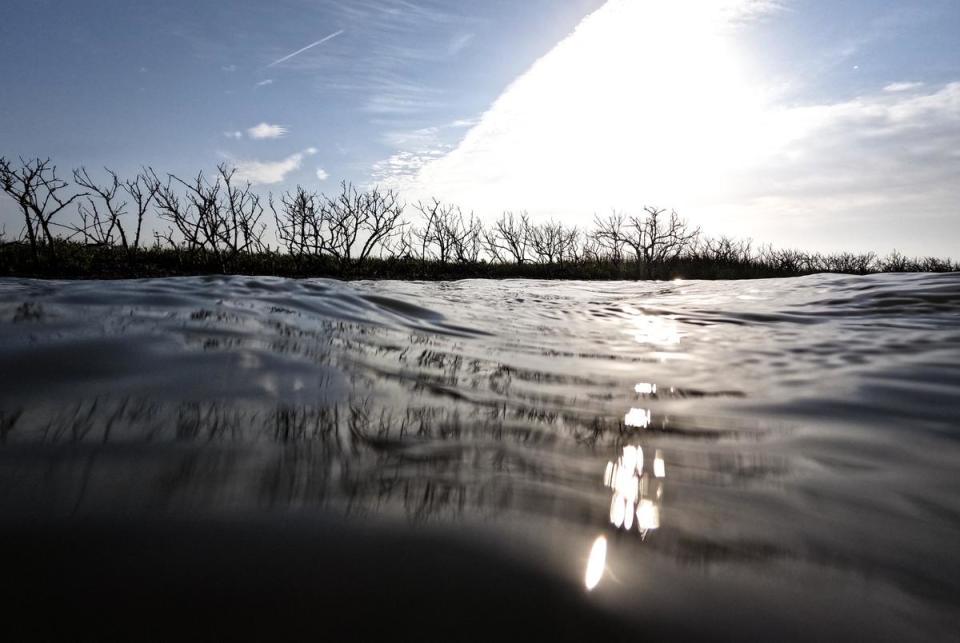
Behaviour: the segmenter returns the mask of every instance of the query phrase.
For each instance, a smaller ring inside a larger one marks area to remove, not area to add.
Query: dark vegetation
[[[829,272],[860,274],[879,272],[940,272],[960,270],[960,265],[947,259],[844,253],[823,254],[755,246],[749,241],[707,237],[674,212],[647,206],[640,215],[613,214],[595,217],[591,229],[581,229],[553,221],[535,222],[524,212],[507,212],[489,226],[456,206],[436,200],[407,207],[393,190],[362,189],[345,182],[333,197],[301,188],[267,198],[266,205],[250,183],[237,180],[234,169],[221,164],[212,177],[200,173],[188,180],[144,168],[134,177],[122,178],[108,168],[99,180],[83,168],[73,171],[72,182],[62,177],[48,158],[13,161],[0,156],[0,188],[18,205],[23,221],[21,232],[9,240],[0,235],[0,275],[63,277],[134,277],[230,273],[307,277],[430,279],[484,278],[655,279],[685,278],[698,279],[777,277]]]

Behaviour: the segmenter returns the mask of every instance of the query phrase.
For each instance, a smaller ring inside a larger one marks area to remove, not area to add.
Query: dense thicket
[[[498,278],[512,277],[597,279],[740,278],[787,276],[826,272],[855,273],[959,270],[960,265],[942,258],[908,258],[896,252],[883,258],[871,253],[810,253],[724,238],[708,238],[674,212],[648,206],[636,216],[617,212],[595,219],[586,230],[550,220],[535,223],[526,212],[506,212],[489,226],[457,206],[434,199],[407,207],[393,190],[363,189],[344,182],[333,196],[300,188],[269,197],[266,205],[250,183],[236,180],[235,170],[221,164],[212,177],[200,173],[187,180],[146,168],[126,180],[107,168],[99,181],[84,168],[72,171],[72,181],[63,178],[49,159],[11,160],[0,158],[0,187],[19,207],[23,228],[11,239],[0,237],[0,274],[81,277],[113,277],[200,274],[215,272],[356,278],[445,279],[475,277]],[[144,242],[144,230],[149,230],[153,242]]]

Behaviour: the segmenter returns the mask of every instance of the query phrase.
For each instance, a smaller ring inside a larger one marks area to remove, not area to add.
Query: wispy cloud
[[[262,87],[270,85],[274,83],[274,79],[266,79],[256,83],[255,87]]]
[[[444,102],[429,98],[419,93],[407,92],[393,92],[391,93],[379,93],[370,97],[362,109],[369,113],[384,116],[408,116],[422,113],[426,111],[439,109],[445,106]]]
[[[221,67],[222,71],[230,73],[234,72],[239,68],[234,64],[229,64]]]
[[[453,39],[448,47],[447,52],[448,56],[454,56],[466,49],[474,38],[476,34],[470,33],[469,33],[459,35]]]
[[[283,63],[315,47],[325,43],[343,34],[345,30],[340,30],[329,35],[283,57],[269,64],[267,67],[273,67]]]
[[[262,139],[274,139],[282,137],[288,133],[288,129],[280,125],[262,122],[246,130],[250,138],[259,140]]]
[[[924,83],[920,82],[895,82],[889,84],[883,88],[883,92],[894,93],[905,92],[923,87]]]
[[[450,146],[446,147],[428,148],[415,151],[400,151],[383,160],[374,163],[371,169],[371,177],[374,182],[383,184],[388,187],[395,187],[403,189],[418,185],[417,180],[421,171],[431,163],[437,161],[450,151]]]
[[[253,184],[262,184],[266,185],[280,183],[291,173],[301,168],[304,159],[317,153],[316,148],[307,148],[306,150],[291,155],[283,159],[276,161],[246,160],[232,160],[233,164],[236,168],[238,180],[247,181]]]
[[[315,175],[319,181],[326,181],[329,177],[329,173],[325,169],[321,168],[317,168]]]
[[[244,135],[242,131],[228,131],[224,132],[224,137],[235,139],[242,139]]]

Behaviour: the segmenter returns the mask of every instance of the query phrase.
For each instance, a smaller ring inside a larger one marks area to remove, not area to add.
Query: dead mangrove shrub
[[[68,193],[69,183],[58,177],[56,166],[48,159],[36,159],[27,160],[20,158],[18,164],[0,156],[0,188],[16,202],[20,209],[24,222],[23,234],[27,237],[35,263],[39,266],[42,253],[46,253],[51,259],[55,259],[56,253],[55,242],[56,236],[52,228],[57,224],[53,219],[75,201],[85,196],[82,192]]]
[[[104,168],[109,178],[103,185],[91,178],[87,170],[82,167],[73,173],[75,183],[88,191],[85,200],[81,200],[77,206],[81,224],[70,226],[75,234],[81,234],[84,244],[98,246],[120,246],[129,253],[140,247],[144,218],[160,189],[160,184],[152,170],[144,169],[132,179],[122,181],[114,171]],[[133,210],[133,224],[129,231],[125,223],[130,206]]]
[[[597,214],[594,219],[594,228],[588,236],[596,250],[596,254],[616,264],[622,263],[627,242],[625,230],[625,214],[614,211],[605,218],[600,218]]]
[[[528,244],[537,262],[545,264],[557,264],[562,265],[567,262],[579,260],[580,252],[579,244],[580,236],[577,228],[569,228],[560,223],[552,220],[541,224],[527,226]]]
[[[170,174],[166,183],[162,184],[152,175],[158,186],[156,197],[159,218],[173,225],[166,233],[156,233],[158,243],[165,242],[175,248],[182,248],[194,252],[209,252],[223,262],[237,255],[263,252],[269,249],[262,239],[267,227],[261,220],[264,211],[260,196],[254,192],[251,183],[239,184],[234,181],[235,169],[220,164],[214,181],[207,180],[201,172],[189,182]],[[178,189],[184,190],[182,197]]]
[[[483,249],[483,227],[480,221],[472,212],[466,217],[458,206],[443,203],[435,198],[428,203],[418,202],[414,207],[422,219],[422,227],[413,227],[408,242],[411,255],[423,260],[463,264],[476,263],[480,260]]]
[[[700,230],[691,226],[673,210],[667,215],[664,209],[652,207],[644,207],[645,214],[641,216],[630,216],[625,226],[624,244],[633,251],[636,261],[647,266],[663,264],[678,259],[691,249],[699,236]]]
[[[509,211],[504,213],[489,229],[484,231],[482,236],[485,249],[490,257],[495,261],[502,263],[514,263],[521,265],[528,261],[528,251],[530,240],[530,224],[527,212],[522,212],[517,215]]]
[[[278,237],[290,253],[297,255],[328,256],[343,262],[362,263],[370,257],[390,254],[393,243],[401,234],[405,225],[402,219],[404,205],[393,190],[382,191],[378,188],[362,191],[357,190],[351,183],[343,182],[339,193],[334,197],[308,192],[298,185],[295,191],[282,194],[276,203],[271,194],[270,205],[276,222]]]

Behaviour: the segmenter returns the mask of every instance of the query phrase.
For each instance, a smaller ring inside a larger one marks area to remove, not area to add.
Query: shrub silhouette
[[[81,167],[72,173],[73,184],[60,177],[50,159],[19,159],[19,164],[0,156],[0,187],[18,205],[25,225],[14,241],[0,240],[0,273],[72,276],[119,276],[237,271],[295,276],[386,277],[427,279],[481,277],[580,278],[584,279],[773,277],[828,272],[854,273],[917,271],[945,272],[960,269],[952,260],[930,257],[911,259],[896,251],[882,258],[873,253],[808,253],[796,249],[754,248],[751,240],[707,237],[672,210],[648,206],[638,216],[615,211],[605,217],[595,216],[592,228],[583,230],[552,220],[535,223],[525,211],[507,211],[486,227],[473,212],[466,214],[459,206],[433,199],[406,207],[396,192],[375,187],[361,189],[345,181],[332,197],[301,187],[267,198],[273,221],[265,220],[262,197],[249,182],[238,181],[235,169],[221,163],[210,180],[201,171],[189,181],[169,173],[163,181],[148,167],[126,180],[107,167],[102,181]],[[145,230],[153,231],[153,245],[143,244]]]

